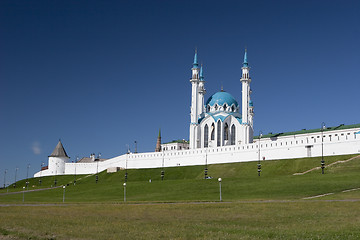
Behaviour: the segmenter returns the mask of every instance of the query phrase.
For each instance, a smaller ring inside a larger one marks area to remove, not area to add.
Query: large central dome
[[[226,92],[222,91],[214,94],[207,100],[206,105],[207,106],[214,106],[216,103],[218,106],[222,106],[226,103],[228,107],[229,106],[235,105],[235,107],[238,107],[238,104],[234,97],[230,94]]]

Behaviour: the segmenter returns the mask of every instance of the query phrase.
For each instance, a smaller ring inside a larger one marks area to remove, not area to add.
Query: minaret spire
[[[195,53],[194,57],[193,68],[198,68],[197,52],[197,49],[195,49]]]
[[[201,64],[200,71],[199,76],[200,74],[200,81],[203,81],[204,80],[203,71],[203,64]]]
[[[248,67],[247,54],[247,50],[245,47],[245,51],[244,58],[243,67]]]
[[[199,76],[199,80],[198,99],[198,118],[200,118],[204,117],[205,108],[204,105],[204,96],[206,92],[205,88],[205,84],[203,72],[203,65],[201,64]]]

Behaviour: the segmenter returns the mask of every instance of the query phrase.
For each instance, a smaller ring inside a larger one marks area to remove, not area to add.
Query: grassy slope
[[[222,191],[224,201],[271,199],[300,199],[304,197],[332,192],[339,193],[343,190],[360,187],[360,177],[358,173],[360,169],[360,159],[355,160],[328,168],[323,176],[319,170],[303,175],[295,176],[292,173],[301,172],[319,166],[320,158],[305,158],[300,159],[269,161],[262,161],[262,170],[261,177],[257,176],[256,162],[209,165],[209,174],[213,179],[204,180],[204,166],[177,167],[165,168],[165,180],[161,182],[160,177],[161,169],[148,169],[128,170],[127,201],[218,201],[219,193],[218,177],[222,177]],[[123,202],[123,194],[124,170],[117,173],[109,174],[103,172],[99,174],[99,181],[96,185],[94,175],[88,175],[77,176],[77,186],[69,185],[66,189],[66,202]],[[62,202],[63,188],[38,192],[25,192],[25,202]],[[22,194],[0,195],[0,202],[22,202]],[[72,182],[75,176],[57,176],[58,186]],[[41,187],[50,187],[54,182],[54,177],[43,177]],[[326,163],[347,159],[352,156],[340,156],[326,157]],[[22,190],[26,180],[17,182],[17,188],[9,188],[9,192]],[[39,188],[37,179],[30,179],[30,190]],[[149,184],[149,179],[153,180]],[[6,191],[1,189],[1,193]]]
[[[257,176],[256,162],[213,165],[209,166],[209,174],[215,179],[203,180],[203,166],[172,168],[165,169],[165,181],[160,180],[161,169],[129,170],[127,189],[127,199],[132,202],[151,201],[217,201],[219,194],[219,187],[216,177],[222,177],[223,200],[236,202],[230,203],[150,204],[117,204],[123,202],[123,189],[124,171],[112,174],[101,173],[97,185],[94,176],[78,176],[77,186],[69,185],[66,189],[66,202],[79,202],[83,204],[73,204],[42,206],[19,206],[0,207],[0,239],[175,239],[360,239],[360,201],[323,202],[304,200],[292,202],[251,202],[257,199],[300,199],[304,197],[332,192],[336,193],[321,199],[360,199],[360,190],[342,193],[344,189],[360,188],[360,159],[326,168],[326,174],[322,175],[319,170],[303,175],[294,176],[293,173],[305,171],[319,165],[320,158],[302,159],[262,162],[263,168],[262,177]],[[25,203],[34,202],[62,202],[63,188],[59,188],[38,192],[26,192]],[[0,195],[0,202],[15,203],[22,203],[22,193],[10,195]],[[57,176],[58,185],[69,183],[73,180],[73,176]],[[325,159],[327,163],[350,158],[352,156],[338,156]],[[43,188],[53,184],[54,177],[43,178]],[[37,179],[30,179],[30,189],[39,188]],[[26,181],[20,181],[15,189],[11,187],[10,191],[20,191]],[[149,177],[153,180],[150,184]]]

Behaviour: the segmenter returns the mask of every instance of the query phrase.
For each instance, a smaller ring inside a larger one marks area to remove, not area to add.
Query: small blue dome
[[[214,94],[207,100],[206,105],[214,106],[216,104],[220,105],[218,106],[222,106],[226,103],[229,107],[230,106],[234,104],[237,108],[238,104],[237,102],[232,95],[226,92],[222,91]]]

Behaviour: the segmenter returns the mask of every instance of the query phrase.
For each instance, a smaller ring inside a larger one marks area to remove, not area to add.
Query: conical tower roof
[[[61,142],[61,141],[60,139],[57,145],[49,157],[65,157],[69,158]]]

